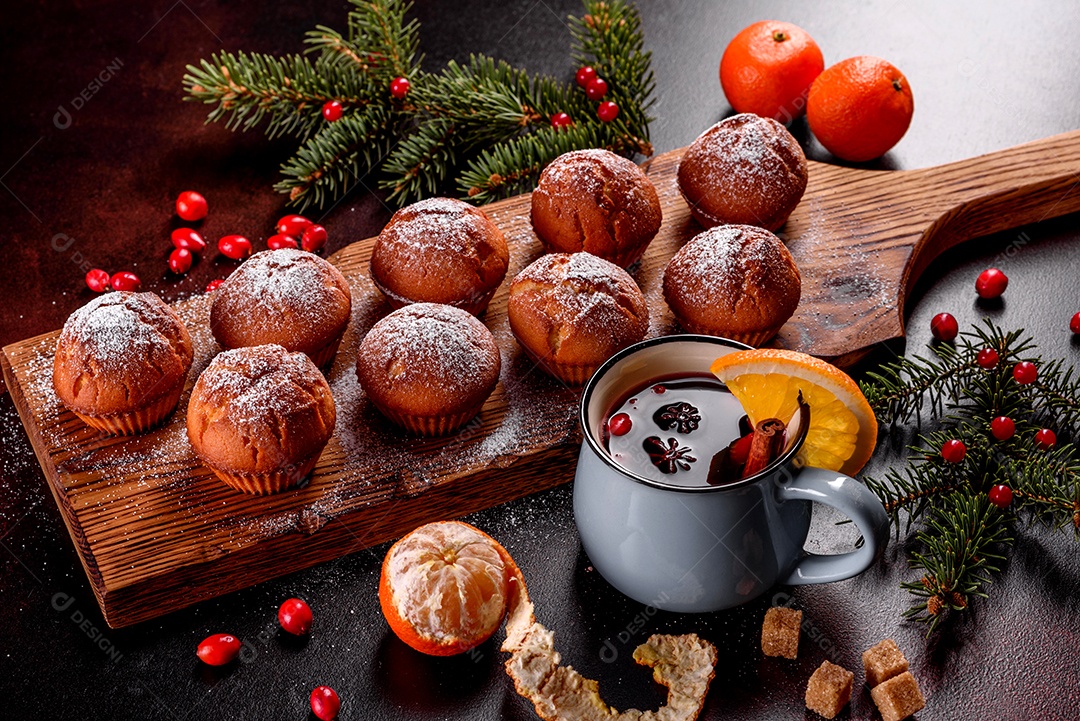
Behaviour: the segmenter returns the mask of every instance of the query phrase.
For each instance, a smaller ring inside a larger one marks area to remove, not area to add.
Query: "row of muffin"
[[[319,367],[331,362],[352,313],[348,283],[330,263],[300,250],[262,252],[243,263],[215,293],[210,314],[212,334],[225,349],[200,376],[188,407],[188,436],[197,454],[222,480],[244,491],[268,492],[294,485],[310,471],[333,430],[336,409]],[[482,313],[508,270],[508,249],[500,231],[482,211],[459,201],[436,197],[399,210],[380,236],[371,255],[371,279],[397,310],[378,322],[363,340],[356,366],[361,385],[377,408],[398,425],[423,436],[450,432],[474,416],[497,384],[501,354],[487,328],[470,314]],[[637,261],[660,227],[660,209],[655,189],[638,166],[605,150],[566,153],[547,167],[533,196],[532,224],[548,250],[565,250],[540,257],[512,281],[508,308],[511,329],[528,354],[547,371],[569,383],[582,383],[612,353],[645,337],[649,313],[641,291],[622,267]],[[113,433],[139,433],[161,423],[177,406],[192,357],[190,336],[172,310],[152,294],[117,293],[99,298],[73,314],[60,337],[54,369],[54,385],[61,400],[91,426]],[[798,304],[798,271],[782,243],[769,232],[749,225],[727,225],[708,229],[678,251],[665,272],[663,293],[684,328],[758,344],[774,334]],[[737,116],[709,129],[692,146],[679,170],[680,188],[703,223],[719,218],[710,188],[731,189],[716,177],[716,166],[754,160],[749,172],[768,175],[787,162],[783,153],[740,150],[739,142],[785,148],[782,137],[762,119]],[[725,145],[729,150],[715,157],[694,150]],[[760,191],[743,205],[762,213]]]

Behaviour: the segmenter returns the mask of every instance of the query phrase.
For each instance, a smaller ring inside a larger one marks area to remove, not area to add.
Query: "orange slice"
[[[506,612],[510,590],[510,578],[521,575],[508,553],[491,537],[471,525],[455,521],[428,523],[403,537],[390,548],[383,562],[379,588],[380,606],[391,628],[400,639],[416,650],[433,656],[447,656],[462,653],[484,642],[497,630]]]
[[[803,353],[779,349],[758,349],[731,353],[715,360],[710,369],[740,401],[753,425],[767,418],[791,419],[797,409],[797,400],[800,390],[811,411],[810,426],[799,456],[805,464],[853,475],[859,472],[870,458],[876,445],[877,421],[866,399],[856,383],[845,373],[831,364]]]

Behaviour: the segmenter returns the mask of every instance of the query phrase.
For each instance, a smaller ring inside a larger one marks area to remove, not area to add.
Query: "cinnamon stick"
[[[764,469],[779,457],[783,449],[786,424],[778,418],[768,418],[758,423],[755,429],[748,458],[743,471],[743,478],[748,477]]]

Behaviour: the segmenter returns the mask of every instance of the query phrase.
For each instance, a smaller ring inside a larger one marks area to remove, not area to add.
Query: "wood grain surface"
[[[542,253],[528,219],[529,195],[489,205],[486,210],[505,233],[511,250],[511,271],[483,318],[505,354],[501,382],[476,420],[449,438],[419,441],[389,427],[359,391],[353,371],[357,346],[367,329],[389,310],[366,276],[373,239],[356,242],[330,257],[353,285],[354,317],[329,375],[339,412],[337,429],[306,486],[267,498],[246,496],[225,486],[197,461],[186,441],[183,410],[188,396],[166,426],[137,438],[110,438],[90,429],[59,404],[51,387],[52,357],[58,331],[6,346],[0,359],[5,379],[109,626],[126,626],[398,537],[426,521],[464,515],[570,480],[579,437],[576,418],[578,393],[537,371],[510,335],[505,313],[508,279]],[[875,172],[811,162],[808,191],[782,232],[804,278],[801,306],[774,343],[848,364],[860,358],[871,345],[903,335],[903,301],[922,270],[940,253],[963,240],[1080,210],[1080,131],[956,163],[919,171]],[[634,274],[651,306],[650,336],[678,331],[662,299],[661,278],[670,256],[699,230],[677,190],[675,172],[682,150],[657,156],[647,167],[663,203],[664,224]],[[217,349],[208,329],[209,297],[199,296],[175,305],[196,341],[196,358],[187,391]]]

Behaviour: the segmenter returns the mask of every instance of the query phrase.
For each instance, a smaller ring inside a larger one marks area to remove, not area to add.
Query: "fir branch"
[[[189,96],[184,99],[217,106],[208,114],[207,123],[223,120],[230,130],[248,130],[267,118],[267,135],[271,138],[284,134],[307,137],[321,119],[321,108],[328,100],[337,99],[347,108],[366,108],[371,102],[373,88],[369,80],[342,69],[294,55],[278,58],[262,54],[234,53],[223,52],[202,60],[199,67],[189,65],[183,81]]]
[[[289,194],[290,201],[305,208],[312,204],[321,205],[330,197],[338,197],[353,186],[373,167],[377,165],[390,150],[392,139],[391,127],[393,116],[385,107],[376,105],[362,113],[349,115],[332,124],[328,124],[301,146],[294,157],[282,166],[282,173],[286,177],[274,186],[277,191]]]
[[[329,64],[348,66],[359,72],[376,75],[384,89],[391,79],[400,76],[412,79],[420,67],[422,56],[418,56],[419,40],[419,24],[415,19],[406,22],[405,18],[413,3],[400,0],[349,0],[354,7],[348,15],[348,38],[328,27],[320,25],[308,33],[305,42],[312,46],[308,51],[319,51]]]
[[[1001,550],[1014,540],[1009,534],[1006,514],[989,502],[985,494],[974,496],[957,491],[941,501],[928,520],[926,530],[917,533],[916,540],[923,550],[912,554],[911,567],[925,571],[918,581],[902,584],[915,596],[924,599],[905,613],[906,617],[929,624],[929,632],[933,631],[948,610],[960,611],[966,608],[973,596],[986,597],[985,587],[992,582],[992,575],[999,572],[1004,556]]]

